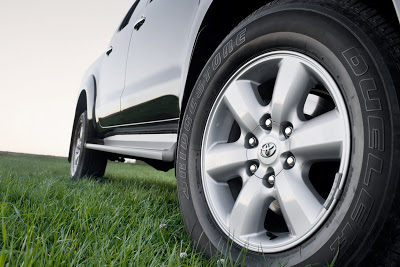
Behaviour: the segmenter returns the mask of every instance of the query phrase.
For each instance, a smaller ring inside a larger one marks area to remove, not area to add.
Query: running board
[[[152,159],[170,162],[175,160],[176,148],[176,134],[162,134],[158,135],[122,135],[110,137],[103,140],[102,144],[89,142],[85,144],[87,149],[97,150],[112,153],[128,156]]]

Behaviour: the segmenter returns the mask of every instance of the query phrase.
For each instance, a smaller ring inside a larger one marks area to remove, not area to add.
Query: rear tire
[[[398,34],[373,10],[356,1],[298,0],[275,1],[254,13],[235,28],[216,50],[201,73],[189,99],[183,118],[178,145],[176,169],[180,206],[186,229],[196,247],[210,257],[217,254],[237,260],[244,259],[247,266],[307,266],[321,266],[337,257],[335,266],[398,266],[400,260],[397,247],[400,234],[399,211],[399,153],[400,115],[397,88],[400,88]],[[290,93],[286,82],[298,75],[299,68],[304,75],[291,84],[301,84],[303,77],[315,82]],[[332,122],[337,117],[329,117],[336,109],[340,123],[319,131],[321,125]],[[301,140],[300,135],[310,122],[317,126],[314,136],[312,131]],[[284,160],[293,155],[297,160],[293,168]],[[233,145],[230,150],[223,153],[222,145]],[[272,118],[272,127],[264,125],[268,118]],[[284,132],[287,127],[294,129],[287,137]],[[316,212],[309,216],[301,216],[314,208]],[[340,137],[330,142],[322,142],[336,135]],[[303,152],[296,148],[305,144],[306,148]],[[277,74],[286,68],[286,76]],[[278,94],[284,101],[274,101]],[[329,167],[333,170],[333,175],[327,175]],[[291,171],[300,168],[297,176]],[[285,65],[284,61],[289,58],[294,59]],[[256,142],[250,141],[250,137],[256,137]],[[318,154],[322,159],[313,159]],[[331,152],[319,153],[325,149]],[[275,180],[268,180],[273,174]],[[265,199],[258,197],[265,193]],[[254,218],[261,220],[254,224]]]
[[[77,180],[83,178],[84,176],[97,178],[103,176],[106,168],[107,162],[107,156],[104,152],[87,149],[85,145],[87,140],[91,136],[89,124],[87,118],[87,113],[85,110],[80,116],[76,123],[74,136],[73,143],[73,148],[71,160],[70,176],[72,180]]]

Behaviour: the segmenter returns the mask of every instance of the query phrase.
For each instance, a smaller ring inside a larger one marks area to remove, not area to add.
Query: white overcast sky
[[[0,151],[5,151],[62,156],[67,156],[78,87],[85,70],[101,53],[105,52],[113,33],[129,8],[133,0],[39,0],[32,1],[26,0],[0,0],[0,116],[1,120],[0,133]]]

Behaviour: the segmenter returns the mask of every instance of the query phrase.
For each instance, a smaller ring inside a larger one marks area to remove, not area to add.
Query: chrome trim
[[[110,128],[125,127],[131,126],[142,125],[156,123],[162,122],[175,121],[179,121],[179,118],[174,118],[172,119],[158,120],[154,121],[144,122],[128,124],[124,124],[111,126],[103,126],[102,127],[101,122],[99,118],[99,124],[102,128],[106,129]]]

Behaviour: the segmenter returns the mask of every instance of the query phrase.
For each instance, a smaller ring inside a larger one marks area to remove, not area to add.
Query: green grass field
[[[69,177],[69,164],[65,158],[26,155],[6,153],[0,153],[0,191],[1,203],[0,266],[129,266],[216,266],[217,259],[206,260],[203,256],[192,249],[185,231],[180,213],[173,170],[166,173],[157,171],[146,165],[135,165],[109,162],[105,177],[99,181],[86,179],[76,182],[71,181]],[[180,259],[180,252],[186,252],[187,257]],[[166,228],[160,228],[160,224],[165,224]]]
[[[138,164],[108,163],[105,177],[99,180],[86,179],[76,182],[69,180],[69,164],[65,158],[6,153],[0,152],[0,209],[1,217],[0,244],[0,266],[106,266],[243,266],[242,260],[234,263],[227,257],[219,256],[208,260],[200,253],[196,253],[191,246],[182,221],[176,190],[176,182],[173,170],[166,173],[157,171],[146,165]],[[221,257],[225,259],[222,264],[217,262]],[[181,253],[186,253],[186,257],[180,258]]]

